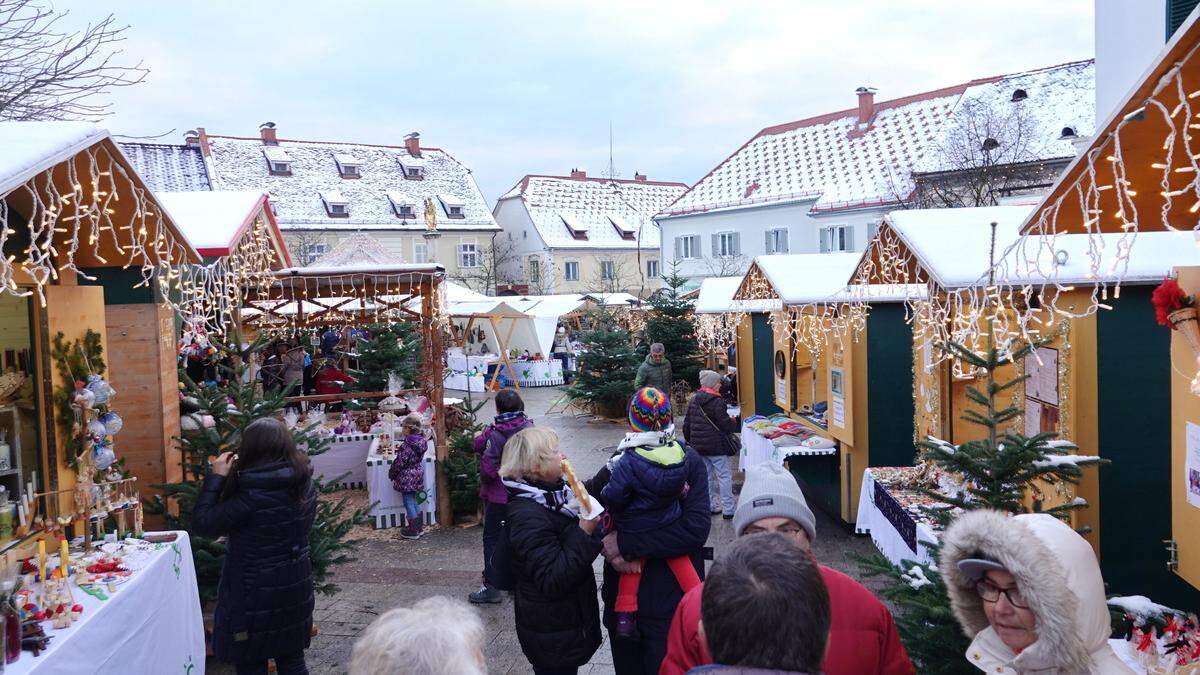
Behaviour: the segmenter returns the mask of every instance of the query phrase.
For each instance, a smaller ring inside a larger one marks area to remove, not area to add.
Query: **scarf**
[[[501,423],[517,419],[525,415],[524,411],[515,411],[513,412],[503,413],[496,415],[494,419],[496,423]]]
[[[560,481],[559,485],[552,490],[518,481],[504,479],[500,481],[508,488],[515,491],[514,498],[522,498],[529,499],[554,512],[565,514],[577,519],[579,518],[579,505],[575,500],[573,492],[568,484],[564,481]]]
[[[636,447],[659,447],[667,445],[675,441],[674,429],[674,425],[670,425],[662,430],[643,432],[628,432],[618,446],[618,450],[623,450]]]

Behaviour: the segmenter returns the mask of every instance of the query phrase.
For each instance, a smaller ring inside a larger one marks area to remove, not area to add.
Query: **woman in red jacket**
[[[915,670],[901,643],[891,614],[871,592],[849,576],[824,566],[818,566],[829,593],[832,620],[824,671],[825,675],[915,675]],[[782,466],[764,464],[748,469],[733,521],[736,535],[772,532],[783,534],[807,551],[815,535],[814,517],[793,477]],[[688,592],[677,607],[668,634],[667,653],[660,670],[660,675],[682,675],[692,668],[713,662],[699,633],[702,585]]]
[[[332,359],[325,359],[315,376],[315,393],[319,395],[338,394],[345,392],[345,385],[357,381],[350,375],[342,371],[337,367]]]

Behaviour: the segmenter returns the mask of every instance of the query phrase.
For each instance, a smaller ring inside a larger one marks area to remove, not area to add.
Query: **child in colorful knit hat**
[[[687,482],[686,449],[675,437],[670,399],[666,393],[650,386],[637,390],[631,399],[628,414],[632,432],[627,434],[609,463],[611,477],[601,493],[601,500],[612,517],[613,529],[629,532],[653,531],[670,525],[682,516],[681,501],[690,489],[707,489],[707,485],[690,486]],[[642,576],[640,572],[621,574],[615,606],[616,636],[624,638],[636,637],[637,632],[638,590]],[[684,593],[700,583],[698,573],[687,555],[666,560]]]

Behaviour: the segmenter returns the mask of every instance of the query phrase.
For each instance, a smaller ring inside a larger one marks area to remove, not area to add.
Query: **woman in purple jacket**
[[[479,454],[480,495],[485,504],[483,528],[484,563],[482,586],[478,591],[469,594],[469,602],[477,604],[492,604],[502,602],[501,592],[495,588],[495,576],[492,559],[497,540],[501,533],[506,510],[507,492],[499,477],[499,469],[505,444],[514,434],[534,424],[524,413],[524,403],[517,391],[510,389],[504,389],[497,393],[495,399],[496,412],[495,421],[476,436],[474,443],[474,451]]]

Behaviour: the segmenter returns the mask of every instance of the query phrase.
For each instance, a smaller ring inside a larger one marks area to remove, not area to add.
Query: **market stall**
[[[869,534],[878,550],[892,563],[898,565],[904,560],[927,564],[933,563],[930,547],[938,542],[935,525],[921,509],[937,504],[934,500],[911,486],[917,482],[918,467],[875,467],[864,470],[854,530],[859,534]]]

